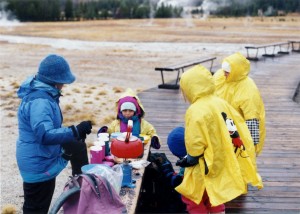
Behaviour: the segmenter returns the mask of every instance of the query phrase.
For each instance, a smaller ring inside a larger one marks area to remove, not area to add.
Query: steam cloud
[[[162,4],[166,5],[170,5],[180,7],[195,6],[201,2],[201,0],[200,1],[198,0],[159,0],[158,2],[158,6],[162,5]]]
[[[0,26],[9,26],[7,27],[13,26],[20,25],[20,22],[17,20],[15,18],[10,11],[4,11],[5,5],[6,7],[6,2],[0,2]]]
[[[234,4],[243,5],[248,3],[252,1],[250,0],[204,0],[201,6],[205,14],[210,14],[210,13],[218,10],[219,8],[226,7],[230,6]]]

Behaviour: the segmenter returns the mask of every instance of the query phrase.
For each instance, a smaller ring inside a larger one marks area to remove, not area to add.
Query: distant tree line
[[[234,0],[226,0],[231,3],[227,6],[219,8],[219,9],[212,14],[220,16],[226,16],[230,17],[235,16],[262,16],[260,15],[269,16],[277,16],[284,15],[290,13],[300,13],[300,0],[259,0],[246,1]]]
[[[59,21],[66,20],[70,21],[83,20],[106,19],[120,19],[127,18],[131,19],[148,18],[180,18],[183,11],[183,7],[176,7],[163,4],[157,5],[158,0],[75,0],[0,0],[0,2],[6,2],[6,10],[10,10],[20,21]],[[226,0],[227,6],[220,7],[211,14],[221,16],[255,16],[262,15],[261,12],[265,15],[280,15],[292,12],[296,12],[300,13],[300,0],[251,0],[247,1],[235,0]],[[195,14],[205,12],[199,7],[191,12]],[[199,0],[197,6],[198,6],[203,2]],[[218,0],[210,0],[214,2]]]
[[[76,20],[111,19],[120,19],[127,18],[131,19],[146,18],[176,18],[180,17],[183,10],[183,8],[162,4],[158,6],[157,4],[149,0],[91,0],[87,1],[65,0],[7,0],[6,10],[11,10],[20,21],[45,21]]]

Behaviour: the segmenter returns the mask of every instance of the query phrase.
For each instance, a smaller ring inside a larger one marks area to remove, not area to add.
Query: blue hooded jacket
[[[16,147],[16,156],[19,169],[24,182],[31,183],[46,181],[56,177],[67,165],[67,161],[62,158],[62,149],[61,144],[68,143],[76,143],[76,139],[74,136],[71,128],[61,126],[63,120],[59,104],[59,100],[60,94],[59,90],[50,85],[44,83],[37,80],[33,77],[30,77],[22,83],[17,93],[22,100],[18,110],[19,136]]]

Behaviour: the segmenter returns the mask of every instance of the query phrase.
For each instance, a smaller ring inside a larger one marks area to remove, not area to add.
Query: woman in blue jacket
[[[86,135],[91,133],[92,126],[90,121],[84,121],[76,126],[64,127],[62,125],[63,118],[59,104],[60,93],[64,84],[69,84],[75,81],[75,76],[73,75],[67,62],[63,57],[56,55],[49,55],[41,61],[38,72],[35,76],[30,77],[22,83],[17,93],[19,98],[22,99],[18,111],[18,123],[19,135],[16,147],[16,156],[18,165],[23,181],[24,198],[23,213],[47,213],[51,202],[55,187],[55,178],[66,166],[69,159],[71,162],[73,175],[81,173],[81,166],[89,163],[88,159],[86,146],[84,142]]]

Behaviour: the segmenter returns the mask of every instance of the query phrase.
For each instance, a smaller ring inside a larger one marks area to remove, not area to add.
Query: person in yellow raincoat
[[[224,100],[214,95],[215,87],[212,75],[205,67],[198,65],[181,74],[180,87],[184,96],[190,104],[185,115],[185,143],[187,152],[187,156],[183,159],[179,165],[185,167],[184,178],[181,184],[175,188],[182,196],[183,200],[187,205],[188,213],[199,213],[199,207],[203,213],[216,211],[215,207],[219,207],[218,212],[224,211],[224,203],[233,199],[246,192],[246,181],[235,153],[233,144],[225,122],[222,113],[226,113],[227,117],[235,121],[241,137],[245,143],[254,149],[251,137],[246,125],[235,109]],[[246,156],[250,165],[252,164],[250,158]],[[253,173],[255,174],[255,167],[252,166]],[[187,164],[182,164],[185,160]]]
[[[143,106],[140,100],[136,94],[132,89],[128,88],[121,96],[117,101],[116,104],[117,115],[115,120],[113,120],[109,126],[104,126],[99,129],[98,133],[108,132],[110,134],[116,132],[127,132],[127,126],[128,120],[133,120],[133,125],[132,134],[137,137],[143,136],[150,138],[151,146],[152,148],[159,149],[160,147],[160,140],[154,127],[151,123],[144,119],[145,111]]]
[[[250,71],[250,62],[240,53],[236,53],[229,56],[224,59],[222,65],[222,69],[219,69],[214,75],[214,79],[216,87],[216,95],[224,99],[236,109],[245,120],[251,134],[253,141],[255,145],[256,154],[259,155],[263,148],[266,134],[265,125],[265,113],[264,104],[259,91],[255,83],[248,75]]]

